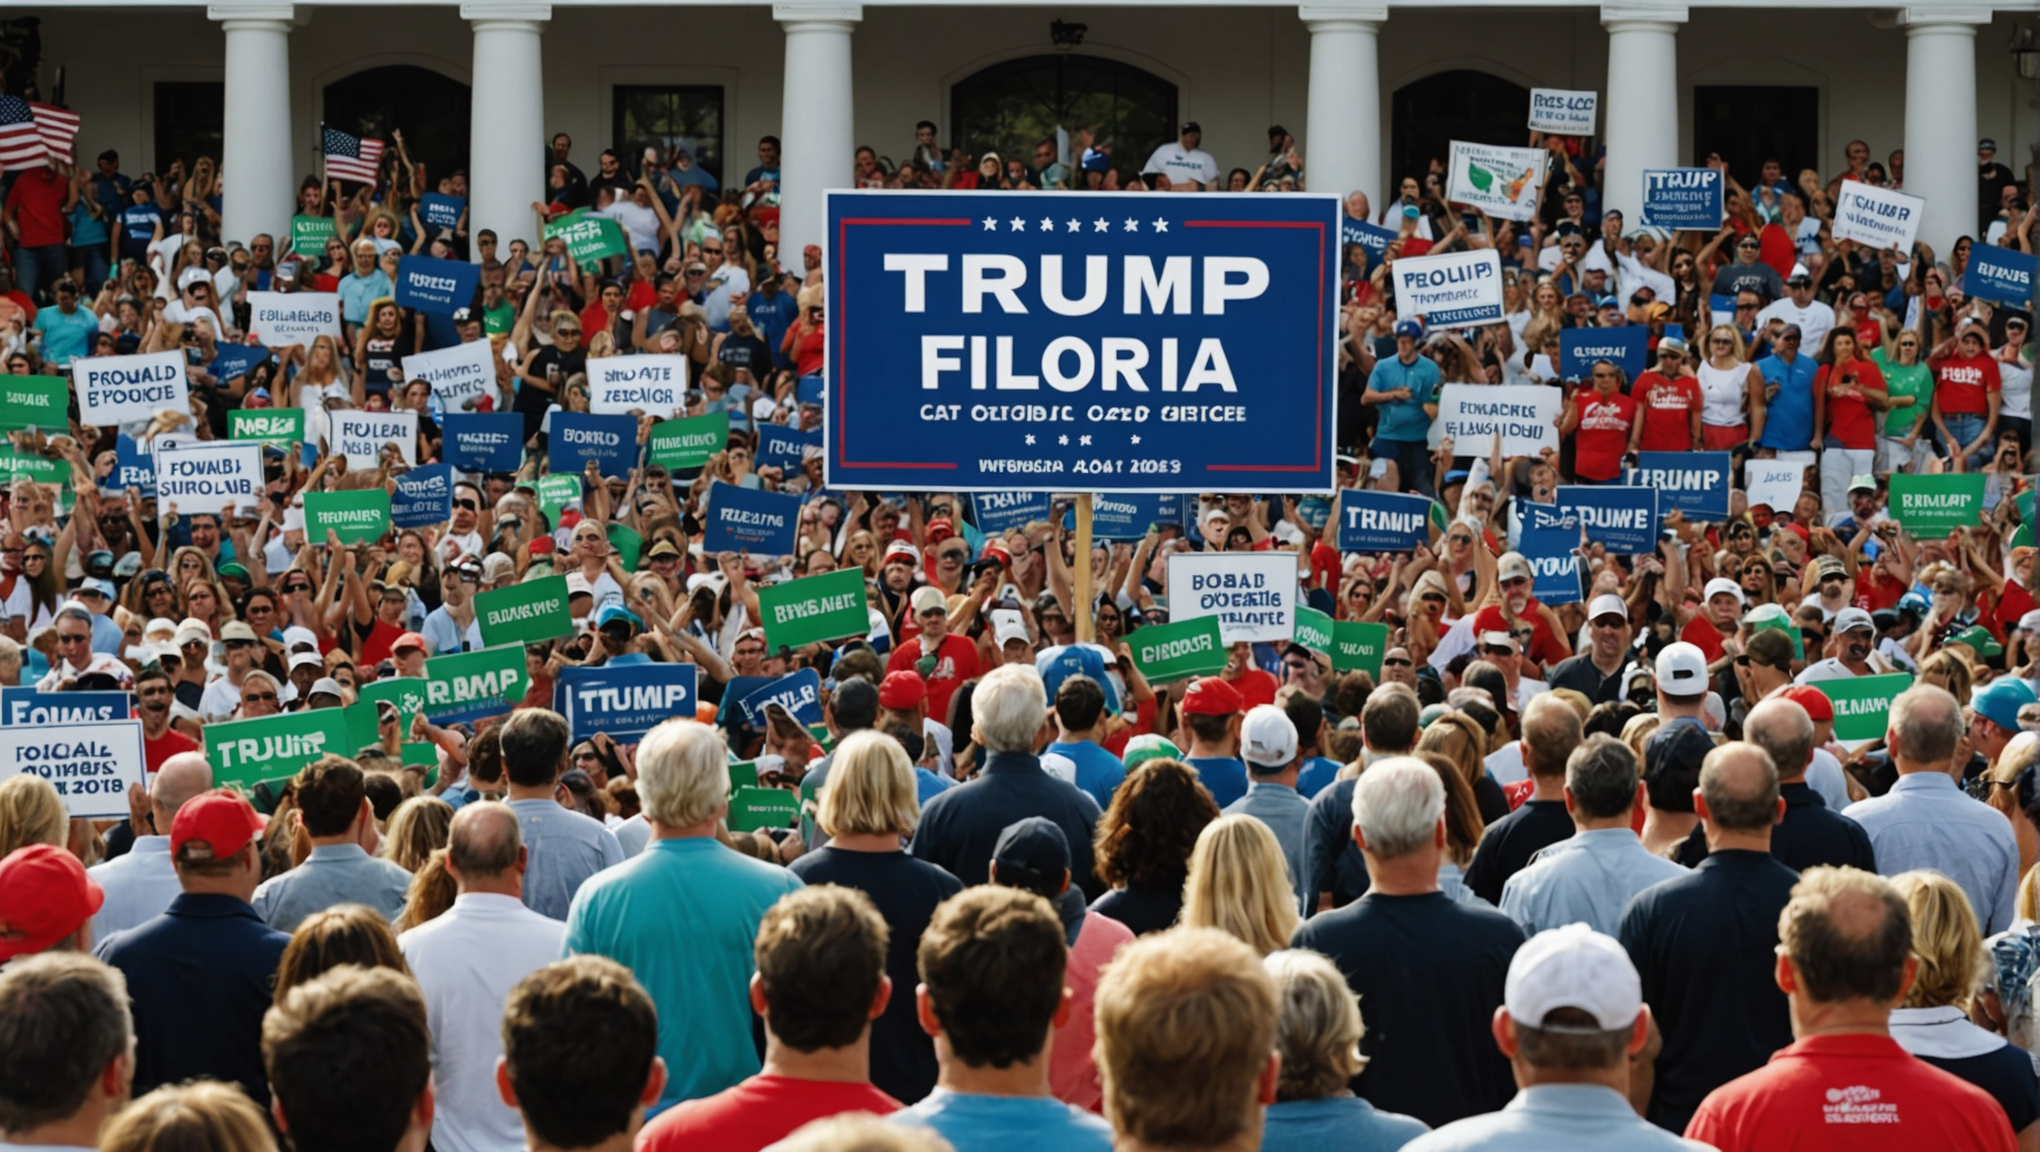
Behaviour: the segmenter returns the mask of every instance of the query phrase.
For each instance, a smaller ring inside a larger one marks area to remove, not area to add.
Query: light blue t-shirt
[[[1380,404],[1376,438],[1402,442],[1427,442],[1432,419],[1423,406],[1434,400],[1441,376],[1437,363],[1419,354],[1412,364],[1404,364],[1397,355],[1378,360],[1369,378],[1367,390],[1371,392],[1387,392],[1406,387],[1412,391],[1410,399],[1389,401]]]
[[[1344,765],[1340,762],[1321,756],[1308,758],[1304,763],[1298,779],[1297,790],[1307,799],[1314,798],[1318,792],[1333,782]]]
[[[1287,1101],[1266,1108],[1261,1152],[1394,1152],[1430,1129],[1421,1121],[1408,1115],[1378,1110],[1363,1098],[1349,1095],[1315,1099]]]
[[[80,305],[67,315],[57,306],[48,306],[39,310],[33,325],[34,329],[43,333],[43,355],[51,363],[61,367],[68,366],[73,358],[87,355],[92,338],[98,333],[98,323],[93,313]]]
[[[381,297],[394,297],[394,287],[388,275],[378,265],[367,277],[350,273],[339,279],[338,292],[341,299],[343,319],[348,323],[359,324],[366,323],[369,305]]]
[[[1109,1152],[1112,1146],[1112,1128],[1100,1117],[1050,1097],[1011,1097],[955,1093],[939,1087],[920,1102],[888,1117],[888,1122],[934,1129],[959,1152]]]
[[[1055,742],[1046,751],[1068,757],[1076,767],[1076,786],[1088,793],[1097,801],[1101,809],[1109,807],[1113,795],[1125,776],[1124,766],[1120,759],[1096,743],[1087,740],[1075,743]]]
[[[1819,367],[1813,357],[1802,352],[1789,365],[1783,358],[1773,355],[1759,360],[1756,365],[1767,386],[1773,384],[1779,385],[1779,392],[1766,403],[1765,430],[1758,442],[1760,446],[1786,451],[1808,451],[1812,447],[1814,408],[1813,383]]]

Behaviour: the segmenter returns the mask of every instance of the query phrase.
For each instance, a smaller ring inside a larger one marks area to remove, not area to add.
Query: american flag
[[[0,95],[0,171],[32,169],[43,165],[48,154],[48,148],[39,130],[33,110],[26,101],[12,95]]]
[[[377,181],[377,173],[384,146],[380,140],[359,138],[330,127],[324,130],[323,146],[328,177],[374,185]]]
[[[67,159],[72,155],[73,142],[81,124],[81,116],[77,113],[51,104],[33,103],[31,107],[39,133],[51,156]]]

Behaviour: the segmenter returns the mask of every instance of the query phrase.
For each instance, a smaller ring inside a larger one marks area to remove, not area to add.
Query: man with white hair
[[[154,775],[149,787],[147,812],[128,853],[89,869],[88,876],[101,887],[106,897],[92,924],[92,939],[103,941],[115,932],[131,928],[162,914],[183,891],[171,857],[169,832],[179,807],[212,788],[212,770],[203,753],[187,752],[171,756]]]
[[[1031,815],[1047,818],[1062,830],[1071,850],[1071,881],[1094,899],[1104,891],[1094,875],[1093,831],[1102,813],[1096,801],[1076,786],[1045,773],[1036,752],[1056,730],[1050,722],[1043,680],[1032,666],[1014,664],[998,667],[979,681],[971,700],[974,740],[988,752],[985,766],[975,779],[937,794],[923,810],[909,850],[915,856],[944,868],[967,886],[986,883],[997,841],[1004,828]]]
[[[1314,916],[1297,930],[1291,944],[1332,957],[1366,1007],[1369,1030],[1361,1048],[1371,1062],[1355,1083],[1355,1091],[1378,1109],[1412,1115],[1433,1127],[1503,1107],[1514,1092],[1507,1061],[1489,1046],[1490,1020],[1503,1001],[1503,982],[1510,960],[1525,938],[1515,923],[1490,907],[1459,904],[1439,890],[1438,877],[1446,836],[1444,783],[1429,765],[1410,756],[1394,756],[1373,762],[1359,777],[1352,792],[1352,839],[1363,855],[1372,886],[1353,904]]]
[[[780,897],[805,885],[791,872],[724,848],[716,836],[727,811],[727,752],[719,729],[678,717],[654,728],[637,747],[638,794],[653,837],[640,854],[590,877],[575,894],[567,920],[565,951],[611,957],[636,973],[659,1010],[659,1052],[669,1072],[660,1107],[715,1094],[759,1072],[762,1064],[752,1042],[748,984],[754,972],[753,943],[763,915]],[[1037,710],[1042,706],[1038,679],[1033,688]]]

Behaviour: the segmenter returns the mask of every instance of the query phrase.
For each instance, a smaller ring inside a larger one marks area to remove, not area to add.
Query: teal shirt
[[[1405,365],[1397,355],[1378,360],[1369,378],[1367,391],[1383,393],[1406,387],[1412,391],[1410,399],[1389,401],[1380,404],[1376,438],[1402,442],[1426,442],[1433,418],[1425,410],[1425,405],[1435,401],[1441,375],[1437,363],[1419,354],[1413,363]]]
[[[668,1080],[657,1109],[716,1094],[762,1070],[752,1039],[748,986],[754,971],[753,945],[762,916],[780,897],[805,886],[791,871],[738,854],[711,838],[652,840],[641,854],[589,877],[576,894],[567,918],[566,955],[599,954],[629,967],[652,998],[658,1013],[658,1054],[666,1061]]]

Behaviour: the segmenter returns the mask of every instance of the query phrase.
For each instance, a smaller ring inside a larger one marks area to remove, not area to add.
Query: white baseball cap
[[[1722,594],[1732,595],[1736,600],[1739,607],[1746,603],[1745,593],[1738,582],[1726,577],[1717,577],[1708,581],[1704,587],[1703,601],[1711,601],[1714,596]]]
[[[1627,620],[1629,613],[1627,604],[1620,596],[1604,593],[1594,598],[1589,605],[1588,617],[1590,621],[1606,615],[1618,615]]]
[[[324,658],[315,652],[302,652],[294,655],[291,659],[289,665],[290,670],[295,671],[298,667],[324,668]]]
[[[1594,1019],[1597,1031],[1609,1032],[1632,1027],[1643,1007],[1639,975],[1624,948],[1615,940],[1578,922],[1536,934],[1516,951],[1505,978],[1505,1006],[1510,1016],[1521,1025],[1543,1029],[1546,1016],[1558,1009],[1575,1009]],[[1559,1027],[1552,1031],[1587,1031]]]
[[[1241,758],[1250,764],[1268,768],[1285,768],[1295,761],[1299,734],[1284,710],[1272,705],[1262,704],[1250,709],[1243,720],[1241,730]]]
[[[1833,634],[1839,635],[1856,629],[1875,630],[1875,622],[1870,613],[1860,608],[1850,607],[1842,610],[1836,614],[1832,628]]]
[[[1517,578],[1526,579],[1534,579],[1534,572],[1529,562],[1522,554],[1515,552],[1506,552],[1498,559],[1497,566],[1498,578],[1504,581]]]
[[[916,616],[929,611],[945,609],[947,600],[946,594],[941,588],[931,585],[925,585],[915,590],[910,601],[912,610]]]
[[[1012,610],[995,610],[991,614],[994,625],[995,644],[1002,649],[1009,641],[1018,640],[1032,644],[1032,638],[1020,613]]]
[[[1678,698],[1695,698],[1704,696],[1708,690],[1707,660],[1701,649],[1688,642],[1679,641],[1666,646],[1658,655],[1655,665],[1655,681],[1658,689],[1668,696]]]

